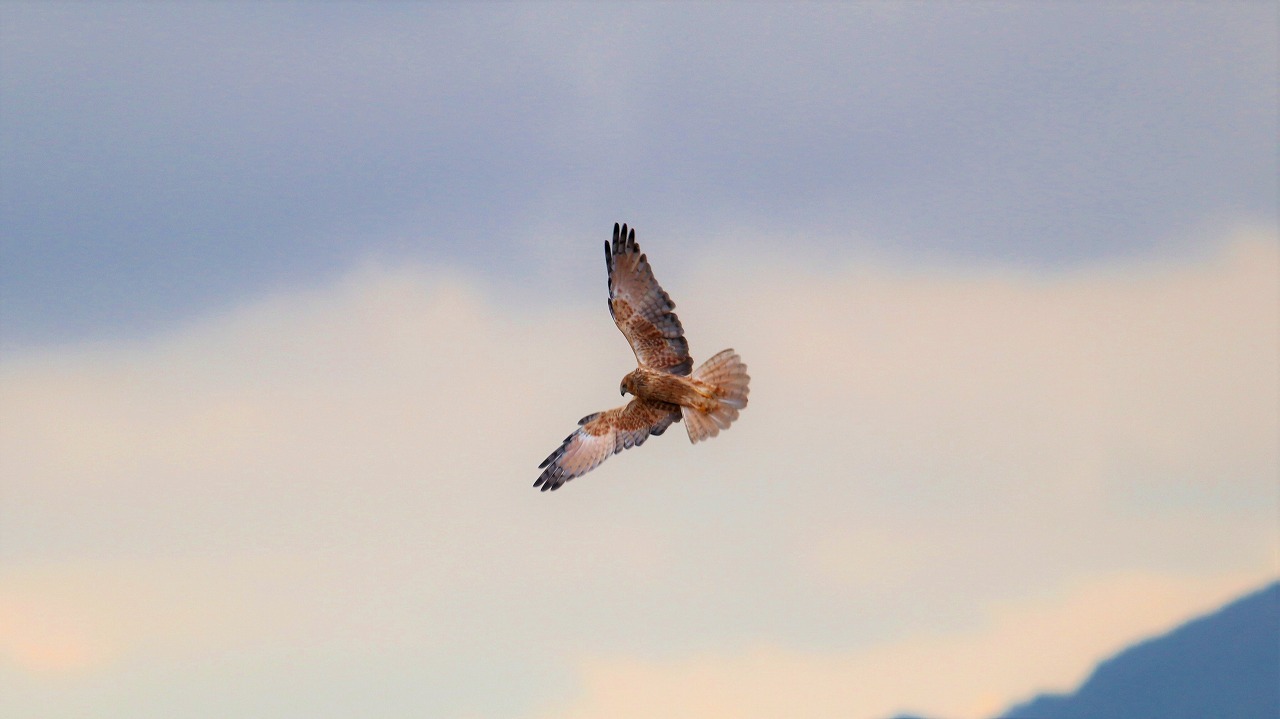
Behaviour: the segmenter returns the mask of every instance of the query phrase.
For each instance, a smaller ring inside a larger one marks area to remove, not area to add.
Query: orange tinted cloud
[[[1097,661],[1133,642],[1165,631],[1192,615],[1212,609],[1269,579],[1266,575],[1200,578],[1136,574],[1102,577],[1070,588],[1067,592],[1030,600],[998,602],[982,624],[961,631],[905,637],[854,651],[813,651],[758,643],[733,650],[670,653],[664,658],[592,654],[579,662],[581,692],[574,700],[556,706],[539,716],[572,719],[603,716],[625,719],[661,716],[676,719],[748,719],[793,716],[838,719],[882,719],[903,712],[968,719],[985,719],[1038,691],[1074,689]]]
[[[1195,605],[1196,581],[1220,588],[1275,572],[1276,533],[1278,258],[1274,237],[1242,236],[1206,258],[1056,274],[812,265],[751,255],[659,274],[677,302],[696,359],[733,345],[754,375],[751,407],[728,434],[695,448],[672,434],[621,455],[552,498],[531,490],[537,464],[586,413],[618,404],[617,381],[634,361],[600,301],[604,291],[573,306],[516,306],[465,277],[411,269],[367,268],[330,287],[266,298],[152,341],[68,348],[6,360],[0,368],[0,523],[10,573],[4,576],[7,651],[21,667],[104,667],[116,656],[177,665],[220,651],[232,661],[303,647],[298,656],[369,656],[370,670],[389,676],[386,647],[407,648],[444,667],[461,652],[479,664],[463,674],[486,677],[492,658],[561,676],[577,666],[587,690],[576,709],[617,708],[649,678],[708,713],[739,710],[734,694],[787,704],[809,696],[815,713],[864,704],[871,711],[938,707],[962,717],[1037,685],[1069,683],[1116,640],[1151,626],[1139,611],[1116,612],[1107,623],[1085,610],[1106,605],[1151,606],[1173,585],[1167,620]],[[1058,650],[1027,662],[1016,637],[1072,620],[1099,626],[1098,634],[1039,635]],[[458,686],[467,707],[482,704],[491,687]],[[43,624],[23,624],[32,607],[61,607]],[[986,665],[987,675],[953,674],[946,667]],[[901,668],[930,666],[927,688]]]

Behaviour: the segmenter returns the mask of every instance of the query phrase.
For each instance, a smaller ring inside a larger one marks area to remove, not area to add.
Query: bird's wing
[[[635,242],[634,230],[628,230],[627,226],[615,224],[612,243],[606,243],[605,250],[608,275],[610,312],[615,322],[630,344],[641,366],[678,375],[688,376],[693,368],[680,321],[673,311],[675,304],[657,282],[646,258]]]
[[[651,435],[661,435],[672,423],[680,418],[679,408],[675,405],[636,398],[625,406],[589,415],[579,421],[579,427],[565,439],[563,443],[541,463],[540,468],[544,470],[534,485],[544,491],[557,489],[566,482],[595,468],[613,454],[642,444]]]

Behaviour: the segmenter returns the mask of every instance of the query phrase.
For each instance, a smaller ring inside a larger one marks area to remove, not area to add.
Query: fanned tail
[[[691,442],[695,443],[718,435],[719,431],[727,428],[738,418],[740,410],[746,407],[750,378],[746,371],[746,366],[733,349],[726,349],[709,359],[693,372],[692,378],[709,386],[716,404],[714,408],[706,412],[687,406],[681,406],[682,417]]]

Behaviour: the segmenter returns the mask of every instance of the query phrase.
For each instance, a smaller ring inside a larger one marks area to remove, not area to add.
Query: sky
[[[1280,563],[1280,222],[1277,218],[1277,10],[1273,3],[419,4],[72,3],[0,3],[0,715],[19,717],[811,717],[985,719],[1041,690],[1070,690],[1106,655],[1277,578]],[[539,463],[587,413],[620,405],[616,384],[635,361],[608,316],[601,250],[614,222],[628,222],[677,308],[696,362],[733,346],[752,371],[751,403],[729,432],[692,447],[679,426],[550,494],[532,489]]]

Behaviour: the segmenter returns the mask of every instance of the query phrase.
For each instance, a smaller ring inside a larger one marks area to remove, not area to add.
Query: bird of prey
[[[590,471],[617,452],[643,444],[647,437],[661,435],[673,422],[684,421],[691,443],[713,437],[736,420],[747,403],[749,377],[745,365],[732,349],[723,350],[694,370],[681,323],[673,311],[675,304],[655,279],[647,259],[635,241],[635,230],[615,223],[612,242],[604,243],[611,316],[633,349],[639,366],[621,380],[620,392],[634,397],[627,405],[582,417],[578,428],[539,465],[543,471],[534,485],[544,491],[557,489],[566,482]]]

